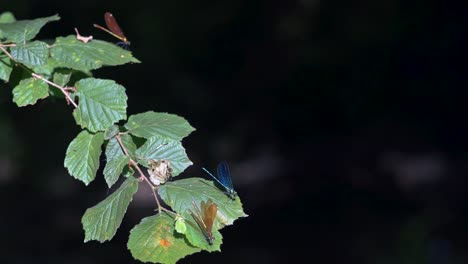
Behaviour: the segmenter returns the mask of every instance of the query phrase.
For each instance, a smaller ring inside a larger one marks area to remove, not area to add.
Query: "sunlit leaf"
[[[82,218],[82,224],[85,231],[85,242],[92,240],[103,242],[107,240],[111,240],[116,233],[121,223],[129,205],[138,189],[138,180],[130,176],[118,189],[104,200],[92,207],[86,210],[86,211]]]
[[[175,229],[178,233],[183,234],[185,234],[187,229],[184,218],[177,216],[175,222]]]
[[[133,62],[133,63],[137,63],[140,61],[132,56],[131,52],[123,49],[111,43],[98,40],[93,40],[87,43],[82,42],[76,39],[76,36],[73,35],[65,37],[58,37],[54,45],[52,45],[50,52],[52,57],[60,63],[58,64],[62,67],[70,68],[82,71],[87,71],[99,68],[103,66],[111,66],[120,65]]]
[[[40,99],[46,98],[48,95],[48,84],[43,81],[39,79],[32,78],[28,78],[21,81],[13,90],[13,101],[20,107],[28,105],[32,105],[36,103]]]
[[[184,118],[173,114],[161,113],[150,111],[148,112],[142,113],[130,116],[125,126],[131,134],[139,137],[148,138],[155,136],[162,138],[167,138],[179,141],[181,140],[195,130]]]
[[[200,249],[190,245],[185,238],[184,235],[176,233],[174,229],[174,219],[165,212],[153,216],[145,218],[131,230],[129,240],[127,246],[134,258],[143,262],[160,263],[168,264],[175,263],[180,259],[186,256],[200,251]]]
[[[218,206],[217,220],[215,223],[216,228],[220,228],[226,225],[231,225],[238,218],[247,216],[243,211],[242,205],[238,196],[235,200],[231,200],[228,196],[215,186],[213,182],[200,178],[188,178],[167,183],[159,188],[158,192],[165,203],[171,206],[175,211],[186,219],[190,219],[192,218],[189,212],[189,209],[193,210],[192,200],[198,205],[203,201],[210,199]]]

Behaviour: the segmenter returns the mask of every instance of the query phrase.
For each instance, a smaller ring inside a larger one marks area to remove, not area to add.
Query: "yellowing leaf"
[[[183,235],[176,233],[174,229],[174,219],[165,212],[153,216],[145,218],[131,230],[127,246],[134,258],[143,262],[162,263],[175,263],[180,259],[186,256],[200,251],[200,249],[190,245]]]

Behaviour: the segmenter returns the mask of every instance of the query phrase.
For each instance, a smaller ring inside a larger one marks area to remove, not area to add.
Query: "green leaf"
[[[4,12],[0,14],[0,23],[10,23],[16,21],[15,17],[14,17],[13,13],[9,12]]]
[[[186,256],[200,251],[200,249],[192,246],[186,240],[183,235],[174,232],[174,219],[165,212],[153,216],[145,218],[131,230],[129,240],[127,246],[134,258],[143,262],[162,263],[175,263],[182,258]]]
[[[187,229],[185,222],[185,221],[182,217],[178,216],[177,215],[175,222],[175,229],[178,233],[183,234],[185,234]]]
[[[0,79],[5,81],[9,81],[10,75],[13,69],[13,64],[9,57],[7,55],[1,54],[0,55]]]
[[[9,41],[17,43],[23,43],[34,38],[45,24],[51,21],[56,21],[61,18],[57,15],[48,17],[40,18],[32,20],[20,20],[8,23],[0,23],[0,28],[1,36],[5,38]]]
[[[185,119],[179,116],[173,114],[163,113],[158,113],[151,111],[143,113],[130,116],[127,123],[125,125],[129,132],[136,136],[145,138],[149,138],[154,136],[158,136],[162,138],[167,138],[176,140],[180,141],[181,140],[195,130]]]
[[[106,130],[104,134],[105,141],[106,140],[108,140],[112,138],[118,134],[119,132],[119,126],[115,125],[112,126],[107,129]]]
[[[4,12],[0,14],[0,23],[10,23],[16,21],[15,17],[14,16],[11,12]],[[3,34],[1,30],[0,31],[0,39],[4,39],[6,37]]]
[[[111,66],[120,65],[132,62],[139,63],[140,61],[133,57],[131,53],[111,43],[98,40],[93,40],[87,43],[84,43],[76,39],[76,36],[72,35],[70,36],[57,38],[55,43],[51,48],[51,57],[57,60],[61,67],[71,68],[82,71],[86,71],[96,69],[105,66]]]
[[[109,127],[120,120],[126,119],[127,97],[124,87],[115,83],[113,80],[109,80],[90,78],[79,80],[75,85],[76,91],[75,95],[79,97],[79,102],[78,106],[73,113],[76,121],[81,127],[86,128],[93,132],[100,131],[104,131]]]
[[[61,86],[65,86],[69,83],[73,70],[69,69],[61,68],[55,71],[53,75],[53,82],[58,85]]]
[[[36,103],[40,99],[46,98],[48,95],[48,84],[41,80],[33,78],[28,78],[21,81],[13,90],[13,101],[20,107],[28,105],[32,105]]]
[[[128,169],[129,170],[124,170],[123,177],[127,178],[131,177],[136,173],[132,170]]]
[[[56,61],[50,58],[49,57],[46,61],[46,63],[38,66],[34,66],[33,69],[33,71],[37,74],[39,74],[48,79],[50,79],[51,78],[53,73],[57,66],[57,65]]]
[[[119,177],[122,173],[124,168],[128,163],[130,161],[130,157],[126,156],[116,138],[111,138],[108,143],[105,152],[107,161],[106,165],[104,169],[104,176],[109,188],[117,181]],[[135,152],[136,148],[130,135],[122,135],[121,138],[124,145],[130,155]]]
[[[82,79],[92,77],[91,72],[87,72],[79,71],[67,68],[62,68],[58,67],[58,63],[50,57],[46,65],[46,66],[52,62],[54,67],[51,72],[47,74],[52,78],[54,83],[58,84],[63,87],[72,86],[78,81]],[[65,97],[60,90],[56,88],[49,89],[51,95],[64,99]],[[74,93],[70,93],[71,97],[74,101],[75,97]],[[36,71],[37,66],[33,71]]]
[[[128,163],[130,161],[130,157],[124,155],[121,150],[120,146],[115,138],[112,138],[109,142],[106,148],[106,152],[107,162],[103,173],[107,184],[110,189],[114,183],[115,184],[122,173],[124,168]]]
[[[161,197],[164,201],[167,204],[186,219],[192,219],[192,218],[188,210],[193,210],[192,200],[198,205],[203,201],[211,200],[218,206],[217,220],[215,224],[217,228],[221,228],[227,225],[231,225],[237,218],[248,216],[243,212],[241,200],[237,196],[235,200],[232,200],[224,193],[220,189],[216,187],[212,181],[205,180],[201,178],[189,178],[185,179],[169,182],[159,187],[158,192]]]
[[[40,66],[46,64],[48,57],[49,52],[47,44],[43,42],[39,41],[35,41],[24,44],[19,43],[16,46],[11,48],[11,54],[14,59],[19,62],[31,68],[36,66]]]
[[[168,139],[165,139],[155,136],[146,141],[136,152],[138,158],[146,161],[151,159],[158,160],[164,159],[170,161],[170,164],[173,170],[172,176],[177,176],[182,172],[189,166],[193,164],[188,158],[184,148],[182,146],[181,142]],[[143,161],[142,165],[146,165]]]
[[[121,137],[122,141],[128,152],[131,158],[134,158],[136,154],[137,147],[133,140],[133,138],[131,135],[127,134],[122,134]]]
[[[121,223],[129,205],[138,189],[138,180],[132,177],[130,177],[113,193],[104,200],[92,207],[86,210],[86,211],[82,218],[82,223],[85,234],[85,238],[84,242],[87,242],[91,240],[96,240],[101,242],[101,243],[107,240],[111,240],[116,233]]]
[[[99,165],[99,158],[101,154],[101,146],[104,140],[103,133],[92,134],[85,130],[84,130],[71,142],[67,150],[64,165],[68,170],[69,173],[75,178],[82,181],[87,185],[95,178]]]

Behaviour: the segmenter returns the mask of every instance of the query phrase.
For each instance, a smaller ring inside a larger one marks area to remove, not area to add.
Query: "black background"
[[[95,77],[113,79],[127,88],[129,115],[151,110],[182,115],[197,129],[183,143],[194,165],[185,172],[184,176],[202,176],[201,167],[215,168],[218,161],[227,160],[231,166],[234,183],[249,216],[222,230],[224,238],[221,253],[199,253],[185,258],[179,263],[284,263],[297,259],[302,263],[466,263],[468,143],[467,136],[468,6],[460,1],[426,1],[364,0],[348,2],[311,0],[293,1],[266,0],[172,1],[52,1],[0,0],[0,12],[12,11],[19,20],[59,14],[62,20],[46,25],[38,37],[44,39],[73,34],[76,26],[82,34],[114,42],[112,37],[92,27],[93,23],[104,24],[103,12],[113,12],[131,43],[131,51],[143,63],[98,69]],[[88,187],[69,176],[63,166],[64,153],[69,143],[80,131],[65,103],[57,99],[44,100],[33,106],[18,109],[11,101],[11,87],[2,83],[0,94],[0,263],[135,263],[126,247],[129,230],[143,218],[153,214],[154,202],[142,185],[113,241],[102,244],[95,242],[83,243],[84,235],[80,221],[82,213],[110,194],[101,176]]]

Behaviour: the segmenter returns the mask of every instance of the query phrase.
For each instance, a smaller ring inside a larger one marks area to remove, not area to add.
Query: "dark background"
[[[466,176],[468,172],[467,138],[468,4],[461,1],[427,1],[363,0],[346,2],[313,0],[291,1],[268,0],[170,1],[52,1],[0,0],[0,12],[12,11],[18,19],[30,19],[59,13],[62,20],[46,25],[39,37],[44,39],[73,34],[76,26],[82,34],[114,42],[112,37],[92,27],[93,23],[104,24],[103,12],[112,11],[132,44],[130,49],[143,63],[101,69],[95,72],[96,77],[113,79],[127,88],[129,115],[150,110],[173,113],[185,117],[197,130],[182,142],[195,165],[184,172],[185,176],[202,176],[200,166],[214,168],[219,160],[227,160],[231,166],[234,183],[249,216],[222,230],[224,237],[221,253],[200,253],[186,258],[179,263],[285,263],[297,259],[299,263],[431,263],[467,263],[468,205]],[[11,86],[2,84],[0,93],[0,263],[135,263],[126,247],[129,230],[143,218],[153,214],[154,202],[143,185],[131,205],[117,234],[110,243],[85,243],[80,220],[85,210],[105,198],[109,193],[101,176],[88,187],[69,176],[63,166],[65,149],[80,130],[71,116],[72,108],[59,100],[44,100],[34,106],[19,109],[12,103]]]

